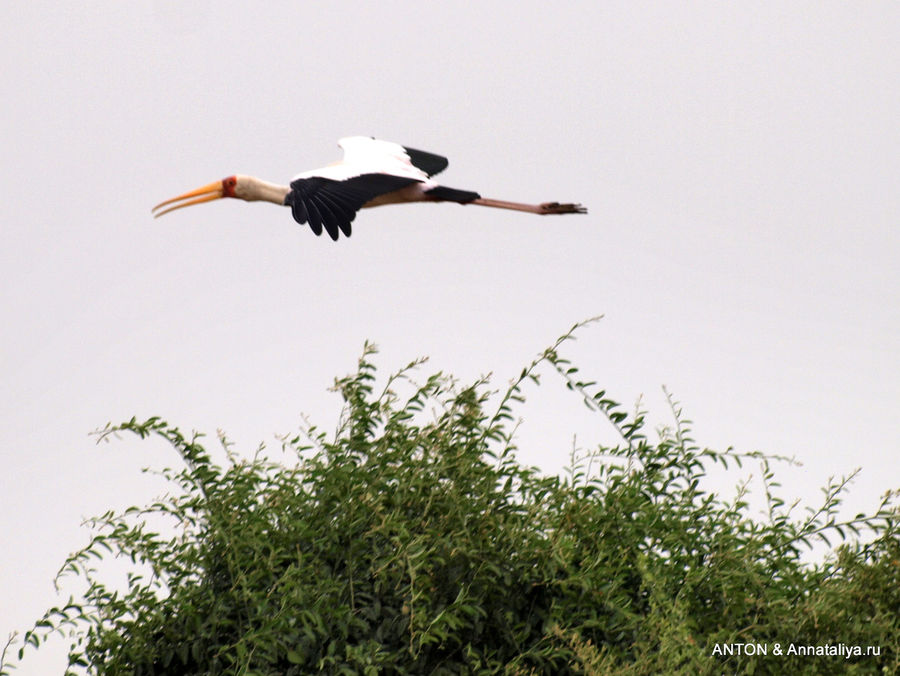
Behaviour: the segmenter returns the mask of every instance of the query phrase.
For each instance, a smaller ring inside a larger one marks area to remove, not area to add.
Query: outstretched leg
[[[513,202],[483,198],[478,198],[468,203],[483,206],[523,211],[543,215],[553,215],[575,213],[587,213],[587,209],[580,204],[574,203],[569,203],[547,202],[535,205]]]
[[[425,192],[423,197],[432,201],[450,201],[462,204],[473,204],[490,207],[522,211],[542,215],[580,213],[587,213],[587,209],[580,204],[572,203],[547,202],[535,205],[483,198],[476,192],[455,189],[442,186],[437,186]]]

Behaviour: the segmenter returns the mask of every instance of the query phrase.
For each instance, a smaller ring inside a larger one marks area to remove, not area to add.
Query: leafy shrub
[[[690,438],[689,424],[671,398],[674,425],[647,440],[643,410],[627,413],[558,353],[580,325],[576,325],[516,378],[488,414],[497,397],[483,380],[466,387],[439,373],[416,385],[417,360],[376,389],[375,349],[367,344],[355,374],[335,381],[346,405],[333,440],[313,427],[282,441],[294,464],[237,456],[222,436],[227,464],[217,465],[197,434],[189,437],[158,417],[106,427],[101,439],[123,432],[165,438],[184,459],[184,469],[163,471],[178,490],[153,504],[95,518],[91,542],[66,560],[59,576],[75,575],[88,585],[82,598],[50,610],[23,638],[22,649],[41,646],[54,631],[72,635],[69,673],[146,676],[154,674],[507,674],[894,673],[900,665],[900,586],[898,514],[887,495],[874,515],[841,520],[837,509],[848,478],[826,486],[823,505],[800,518],[777,496],[771,456],[701,449]],[[619,442],[573,458],[566,477],[548,477],[515,462],[513,409],[547,364],[618,433]],[[747,460],[761,464],[769,518],[750,519],[744,486],[730,502],[702,489],[707,465],[741,466]],[[838,644],[880,647],[880,655],[854,658],[748,654],[724,655],[715,646],[743,644]],[[110,588],[93,564],[114,555],[134,562],[124,590]],[[816,540],[836,536],[846,542],[821,564],[804,563],[803,555]],[[869,543],[860,543],[860,529],[870,531]],[[170,525],[151,529],[162,518]]]

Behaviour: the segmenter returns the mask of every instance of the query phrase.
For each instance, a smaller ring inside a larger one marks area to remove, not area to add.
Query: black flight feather
[[[339,181],[320,177],[299,178],[290,184],[291,190],[285,198],[284,204],[291,207],[294,219],[301,224],[308,223],[315,235],[321,235],[323,228],[333,240],[337,240],[341,231],[346,237],[351,235],[351,223],[354,219],[357,211],[366,203],[380,195],[391,192],[420,181],[416,179],[385,174],[372,173],[359,175],[343,181]]]
[[[447,158],[431,153],[403,146],[403,148],[409,157],[412,164],[419,169],[427,174],[429,177],[439,173],[448,167],[449,162]]]
[[[306,199],[306,207],[309,219],[310,227],[315,231],[317,230],[321,232],[323,224],[323,220],[313,199]]]

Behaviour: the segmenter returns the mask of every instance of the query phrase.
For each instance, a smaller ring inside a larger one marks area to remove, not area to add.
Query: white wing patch
[[[357,173],[384,173],[416,179],[428,183],[428,175],[413,165],[404,147],[396,143],[360,136],[341,138],[338,144],[344,151],[344,156],[341,164],[357,169]]]
[[[338,144],[344,151],[343,159],[328,166],[303,172],[293,177],[292,181],[300,179],[316,177],[326,178],[337,181],[342,181],[366,174],[383,174],[421,181],[426,190],[439,185],[429,177],[443,170],[447,165],[447,159],[440,156],[405,147],[399,144],[362,136],[340,138]]]

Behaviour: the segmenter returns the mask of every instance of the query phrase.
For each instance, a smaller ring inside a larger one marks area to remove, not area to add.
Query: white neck
[[[290,187],[270,183],[254,177],[239,175],[237,178],[237,184],[235,187],[235,196],[246,201],[268,201],[279,205],[283,205],[285,197],[290,191]]]

